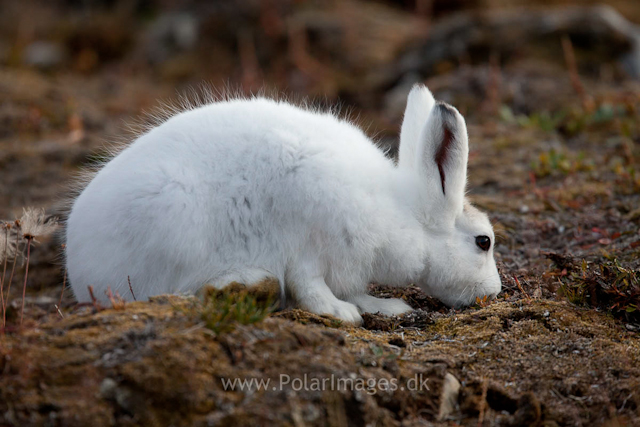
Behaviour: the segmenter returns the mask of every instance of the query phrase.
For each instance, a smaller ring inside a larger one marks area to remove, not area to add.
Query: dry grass
[[[24,310],[29,270],[29,264],[32,244],[37,242],[36,238],[50,235],[58,229],[58,220],[54,217],[48,217],[43,209],[25,208],[21,217],[13,222],[2,221],[1,223],[4,230],[3,237],[0,241],[2,254],[3,272],[0,281],[0,297],[2,304],[2,327],[6,328],[6,316],[7,306],[9,301],[10,289],[18,259],[21,256],[26,259],[22,295],[22,301],[20,315],[20,325],[22,326],[24,318]],[[13,258],[11,264],[11,273],[8,280],[4,281],[7,269],[7,263],[9,258]],[[6,299],[4,285],[8,283],[6,291]],[[14,241],[11,234],[15,235]],[[23,254],[26,250],[26,256]],[[20,243],[24,243],[21,247]]]

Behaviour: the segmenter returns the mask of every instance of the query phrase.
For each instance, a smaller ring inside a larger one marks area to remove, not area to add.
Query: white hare
[[[495,296],[502,287],[493,256],[494,234],[488,218],[465,200],[468,141],[465,121],[455,108],[436,101],[426,87],[417,84],[410,93],[401,132],[399,159],[397,166],[359,128],[332,115],[265,98],[237,99],[214,103],[180,113],[147,132],[106,164],[75,200],[66,225],[66,261],[71,284],[78,301],[89,301],[88,284],[103,301],[107,287],[128,296],[128,276],[138,299],[165,293],[194,292],[206,283],[221,286],[233,281],[251,284],[268,277],[276,277],[290,300],[301,308],[320,314],[330,314],[357,325],[363,312],[398,314],[412,310],[400,299],[379,299],[365,293],[370,282],[401,286],[414,283],[452,307],[470,304],[479,296]]]

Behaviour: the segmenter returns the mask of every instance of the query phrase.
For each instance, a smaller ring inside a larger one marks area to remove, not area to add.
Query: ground
[[[0,217],[12,222],[27,207],[41,207],[64,220],[64,204],[76,172],[107,157],[106,145],[128,140],[127,125],[144,120],[144,113],[199,84],[254,89],[260,80],[282,90],[343,102],[343,112],[359,123],[394,155],[405,93],[413,81],[425,82],[438,98],[454,104],[467,119],[470,139],[469,198],[490,215],[497,236],[496,257],[504,287],[497,299],[459,310],[449,309],[412,286],[403,290],[372,283],[373,295],[404,298],[416,311],[396,318],[367,314],[361,328],[293,309],[269,312],[270,296],[247,292],[239,284],[220,294],[212,291],[191,298],[158,297],[148,302],[115,300],[111,307],[78,306],[67,289],[57,311],[65,274],[60,265],[60,240],[53,236],[37,237],[30,253],[24,321],[19,325],[26,263],[19,258],[9,291],[10,258],[2,293],[8,299],[6,324],[0,337],[0,425],[188,425],[271,424],[294,425],[640,425],[640,84],[621,69],[617,54],[603,54],[589,45],[593,40],[572,35],[577,66],[573,69],[560,35],[524,43],[515,51],[472,51],[473,55],[442,59],[433,69],[391,77],[411,46],[424,42],[424,21],[405,4],[350,2],[318,10],[289,4],[254,16],[250,10],[202,10],[198,41],[188,47],[156,37],[173,18],[168,12],[95,8],[90,25],[72,13],[64,15],[65,5],[33,7],[28,18],[9,1],[14,19],[2,21],[0,56]],[[57,63],[28,62],[25,55],[44,34],[66,50]],[[270,379],[277,389],[224,390],[223,378]],[[349,387],[317,389],[311,383],[332,378],[350,378]],[[613,2],[631,21],[640,22],[640,12],[634,2]],[[330,36],[346,19],[354,22],[355,41],[346,30],[344,40]],[[483,3],[499,9],[501,2],[455,2],[463,13]],[[284,31],[278,14],[294,17],[301,26]],[[436,0],[435,24],[451,12]],[[225,40],[235,19],[246,27]],[[460,392],[451,389],[451,375],[460,382]],[[289,380],[280,388],[283,372]]]

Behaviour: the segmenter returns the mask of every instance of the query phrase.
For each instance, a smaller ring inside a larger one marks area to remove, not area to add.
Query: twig
[[[418,15],[430,21],[432,17],[433,11],[433,0],[416,0],[415,6],[415,10]]]
[[[25,304],[26,292],[26,288],[29,268],[30,250],[31,243],[33,239],[33,236],[29,235],[25,236],[27,241],[27,262],[25,272],[25,277],[23,286],[22,303],[20,320],[20,324],[22,327],[23,322],[24,308]]]
[[[532,191],[535,191],[537,188],[537,182],[535,173],[532,171],[530,172],[529,173],[529,177]]]
[[[531,301],[531,297],[527,294],[521,285],[517,277],[514,274],[513,278],[518,288],[523,294],[529,302]]]
[[[624,400],[621,406],[618,410],[617,412],[619,413],[622,412],[622,411],[626,405],[627,401],[633,396],[634,392],[631,392]]]
[[[307,51],[307,37],[304,23],[298,22],[294,23],[290,23],[288,31],[289,39],[289,56],[295,66],[312,79],[321,82],[328,73],[328,69],[322,63],[311,56]]]
[[[484,420],[484,416],[486,404],[486,400],[488,389],[488,383],[486,379],[483,379],[482,390],[481,398],[480,402],[479,413],[478,426],[482,426]]]
[[[260,68],[252,33],[247,30],[238,32],[238,45],[242,74],[241,78],[243,90],[246,92],[250,92],[259,85],[260,72]]]
[[[7,260],[7,253],[9,242],[9,232],[10,224],[3,224],[5,229],[5,244],[3,256],[3,269],[2,276],[0,279],[0,297],[1,297],[0,301],[2,308],[4,314],[5,301],[4,303],[4,280],[6,272]]]
[[[572,43],[569,37],[565,35],[562,38],[562,44],[565,61],[568,69],[572,86],[580,98],[584,109],[587,111],[593,111],[594,107],[594,101],[587,93],[580,79],[577,67],[577,64]]]
[[[93,288],[93,286],[89,284],[88,289],[93,306],[97,312],[101,310],[101,307],[94,295]]]
[[[7,296],[4,301],[3,312],[3,327],[7,326],[6,325],[6,308],[8,304],[10,294],[10,290],[15,270],[19,250],[18,246],[19,242],[20,228],[20,221],[16,219],[15,223],[17,228],[16,235],[16,247],[13,261],[12,270],[9,278],[7,291],[6,294]]]
[[[112,308],[116,310],[123,309],[124,307],[124,302],[120,296],[116,293],[115,297],[109,285],[106,292],[105,290],[105,293],[109,299],[112,305]]]
[[[65,291],[67,274],[67,270],[65,267],[64,271],[63,280],[63,284],[59,300],[58,305],[59,306],[61,306],[62,301],[64,292]]]
[[[486,88],[486,100],[483,106],[487,112],[493,115],[497,114],[500,104],[501,73],[500,72],[500,56],[497,51],[493,51],[490,55],[489,62],[489,77]]]
[[[58,305],[54,305],[61,318],[65,318],[64,317],[60,309],[63,298],[64,293],[66,286],[67,270],[65,267],[63,277],[63,284],[59,300]],[[66,244],[62,244],[61,246],[63,250],[66,248]]]
[[[129,289],[133,297],[134,301],[137,301],[137,299],[132,288],[131,279],[130,281],[130,276],[127,276],[128,283],[129,287]]]
[[[260,1],[260,23],[265,35],[271,38],[278,38],[283,32],[284,24],[282,19],[279,14],[278,8],[273,1]]]

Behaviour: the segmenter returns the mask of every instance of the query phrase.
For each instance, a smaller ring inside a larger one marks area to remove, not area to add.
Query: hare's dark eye
[[[491,239],[487,236],[482,235],[480,236],[476,236],[475,240],[478,247],[484,251],[488,251],[490,249],[491,245]]]

